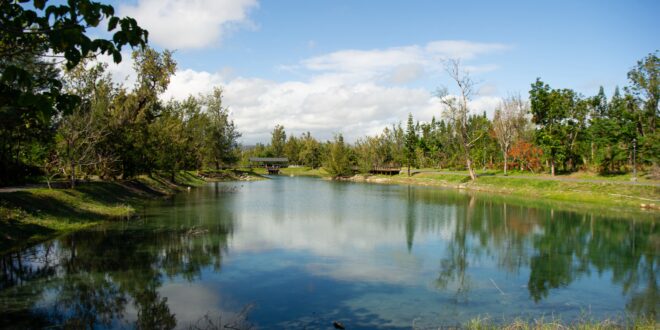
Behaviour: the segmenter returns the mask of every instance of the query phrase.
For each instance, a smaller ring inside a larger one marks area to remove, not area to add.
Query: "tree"
[[[299,156],[301,151],[302,145],[300,141],[296,136],[290,135],[287,140],[285,144],[283,149],[283,153],[288,159],[290,164],[299,164],[300,162]]]
[[[446,70],[450,77],[456,84],[459,90],[459,96],[450,95],[446,87],[439,89],[437,95],[444,106],[444,112],[445,116],[449,121],[454,133],[460,144],[470,177],[472,181],[476,180],[476,175],[471,154],[471,149],[475,142],[481,138],[482,134],[471,132],[468,125],[469,103],[474,92],[475,83],[473,82],[468,73],[463,71],[461,68],[459,60],[449,60],[446,65]]]
[[[334,177],[349,176],[352,172],[349,156],[349,150],[345,143],[342,134],[337,134],[332,142],[329,142],[329,150],[326,162],[324,166],[328,173]]]
[[[184,106],[179,102],[170,102],[163,110],[158,119],[148,126],[149,132],[149,144],[152,148],[152,153],[154,154],[155,164],[150,166],[166,171],[170,174],[170,180],[175,183],[175,175],[177,171],[183,169],[185,157],[187,152],[186,143],[186,137],[184,131],[184,125],[182,115]]]
[[[575,107],[576,97],[575,93],[571,90],[566,89],[560,90],[554,90],[537,78],[530,91],[530,98],[532,118],[533,123],[539,127],[536,133],[536,141],[543,150],[545,155],[550,163],[551,171],[551,176],[555,175],[556,166],[558,162],[563,163],[568,157],[571,140],[567,123],[571,109]]]
[[[642,136],[648,132],[651,136],[656,130],[657,117],[660,115],[659,100],[660,102],[660,59],[656,53],[649,54],[647,57],[637,62],[637,66],[628,72],[628,78],[632,84],[630,88],[633,94],[640,99],[643,104],[643,108],[646,119],[641,131]]]
[[[630,91],[635,97],[639,104],[640,112],[638,122],[638,132],[641,158],[652,163],[656,171],[660,160],[660,132],[656,129],[660,123],[658,119],[660,115],[659,100],[660,102],[660,59],[656,52],[637,62],[637,66],[628,73],[628,77],[631,83]]]
[[[22,4],[29,1],[0,1],[0,93],[0,105],[1,139],[5,145],[1,154],[0,169],[4,176],[16,176],[16,169],[22,161],[19,153],[3,152],[8,149],[20,149],[26,139],[33,140],[32,136],[40,136],[46,140],[52,139],[52,134],[44,134],[41,130],[50,126],[52,119],[71,112],[78,100],[75,96],[62,92],[62,82],[52,64],[43,60],[44,56],[53,57],[62,57],[68,69],[75,67],[84,58],[94,54],[110,54],[117,63],[121,61],[121,48],[126,45],[133,47],[144,46],[147,41],[147,31],[139,27],[134,19],[128,17],[122,18],[115,16],[113,7],[89,0],[69,1],[65,4],[47,5],[45,0],[35,0],[32,5],[33,9],[28,8]],[[101,22],[107,22],[107,31],[114,32],[111,39],[91,39],[87,34],[87,28],[98,27]],[[6,182],[4,177],[0,183]]]
[[[207,140],[206,142],[209,156],[216,169],[220,169],[220,164],[231,164],[238,160],[237,152],[238,146],[238,139],[241,135],[238,131],[233,121],[229,119],[229,110],[222,105],[222,89],[216,87],[213,92],[204,98],[209,120],[208,132],[206,136]]]
[[[134,69],[137,74],[137,81],[132,91],[120,90],[117,96],[113,98],[112,108],[110,119],[111,133],[108,137],[107,142],[119,158],[121,166],[120,171],[125,178],[144,173],[151,173],[157,160],[155,157],[156,153],[150,144],[153,140],[149,136],[149,126],[159,116],[164,107],[158,96],[166,90],[170,80],[176,69],[176,63],[173,59],[170,51],[159,52],[151,48],[145,48],[131,54],[134,60]]]
[[[274,157],[279,157],[283,156],[285,143],[286,143],[286,134],[283,126],[278,124],[275,127],[271,134],[271,152]]]
[[[524,127],[526,123],[526,116],[529,111],[527,103],[523,101],[519,94],[516,96],[510,96],[504,99],[495,110],[493,122],[493,130],[503,155],[504,165],[503,169],[506,176],[507,172],[507,165],[510,148],[516,141],[520,135],[520,132]]]
[[[405,154],[407,165],[407,173],[410,178],[410,169],[415,157],[415,153],[418,140],[417,132],[416,131],[413,120],[413,117],[411,113],[409,113],[406,130],[405,141]]]
[[[321,146],[319,142],[313,137],[312,137],[310,132],[307,132],[302,135],[301,141],[302,145],[299,155],[299,158],[304,165],[310,167],[314,169],[318,168],[322,165],[322,161]]]

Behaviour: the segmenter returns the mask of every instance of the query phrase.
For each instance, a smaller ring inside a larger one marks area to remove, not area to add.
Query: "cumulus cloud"
[[[408,84],[431,72],[444,75],[442,64],[434,57],[462,56],[468,58],[474,58],[491,52],[505,50],[506,46],[498,44],[484,44],[452,41],[448,42],[431,42],[424,46],[395,47],[381,50],[343,50],[303,60],[286,69],[301,71],[306,78],[284,81],[254,77],[234,77],[229,68],[219,72],[209,72],[180,68],[172,78],[169,88],[162,96],[164,100],[185,98],[191,95],[210,92],[216,86],[224,89],[224,102],[242,133],[244,144],[269,141],[272,128],[277,124],[283,124],[288,134],[298,135],[308,131],[321,140],[331,139],[335,133],[342,133],[348,142],[364,136],[379,134],[384,128],[405,120],[410,112],[418,121],[430,121],[432,117],[442,118],[442,107],[433,92],[433,87],[412,87]],[[495,85],[485,83],[471,104],[473,113],[487,113],[490,117],[500,100]],[[129,73],[132,63],[127,55],[119,68],[111,66],[113,76],[122,78]],[[489,69],[496,69],[495,65],[474,66],[468,61],[470,72],[477,75]]]
[[[509,50],[509,46],[498,43],[481,43],[465,41],[444,40],[430,42],[425,45],[414,45],[368,50],[343,50],[307,59],[301,62],[300,68],[314,72],[330,72],[339,73],[357,79],[370,79],[375,76],[386,77],[385,81],[392,83],[403,84],[413,81],[421,77],[425,71],[440,72],[444,69],[444,61],[448,59],[460,59],[465,61],[470,60],[482,55]],[[473,73],[478,73],[496,70],[497,66],[493,64],[465,65],[465,69]]]
[[[257,0],[138,0],[135,5],[124,4],[119,7],[120,14],[136,18],[141,25],[149,31],[150,40],[163,47],[179,49],[190,48],[200,48],[212,45],[220,41],[230,28],[239,24],[249,24],[248,11],[258,5]]]
[[[107,70],[110,75],[115,83],[119,83],[129,88],[135,85],[136,79],[136,75],[133,68],[134,62],[129,51],[122,51],[122,60],[119,64],[114,62],[112,56],[108,55],[100,55],[96,57],[96,60],[107,65]]]

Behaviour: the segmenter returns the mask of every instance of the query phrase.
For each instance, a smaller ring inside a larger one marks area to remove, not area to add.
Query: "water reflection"
[[[130,327],[168,329],[190,325],[210,311],[227,312],[255,302],[256,307],[251,318],[264,327],[322,325],[326,320],[343,317],[359,327],[409,327],[414,319],[420,325],[454,324],[484,313],[506,316],[559,314],[567,320],[589,308],[597,316],[626,312],[658,319],[659,294],[656,273],[659,259],[660,238],[654,217],[636,220],[606,218],[595,214],[570,212],[487,195],[417,187],[335,183],[303,178],[278,178],[272,181],[237,184],[215,184],[148,207],[140,221],[114,224],[93,231],[79,232],[0,258],[0,327],[41,327],[52,326],[100,328]]]
[[[127,228],[113,228],[75,233],[33,248],[3,256],[1,261],[2,289],[0,296],[0,327],[32,328],[55,325],[67,328],[89,328],[127,326],[148,329],[172,329],[178,324],[174,314],[170,311],[167,298],[161,296],[159,290],[165,282],[175,277],[181,277],[188,281],[196,281],[200,276],[202,268],[209,267],[219,270],[231,228],[231,221],[220,220],[214,225],[200,228],[183,226],[179,229],[138,228],[134,225]]]

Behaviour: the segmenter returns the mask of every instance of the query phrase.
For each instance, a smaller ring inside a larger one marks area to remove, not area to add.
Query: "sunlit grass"
[[[54,235],[90,227],[110,220],[131,218],[135,213],[134,205],[141,203],[145,198],[169,195],[178,191],[184,190],[188,187],[204,184],[204,180],[189,172],[181,172],[176,175],[176,184],[157,174],[141,176],[133,180],[117,182],[91,182],[80,184],[74,189],[58,189],[36,188],[0,194],[0,251],[22,246],[46,239]]]

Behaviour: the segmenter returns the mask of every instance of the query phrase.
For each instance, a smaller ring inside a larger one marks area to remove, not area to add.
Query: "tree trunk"
[[[216,159],[215,163],[216,167],[216,170],[220,170],[219,160],[218,162]]]
[[[70,168],[71,171],[70,176],[70,187],[71,189],[75,188],[75,165],[72,161]]]
[[[551,176],[555,177],[555,162],[553,158],[550,162],[551,164]]]
[[[507,175],[507,152],[505,151],[503,151],[504,165],[504,175]]]
[[[469,156],[468,156],[466,161],[470,177],[472,181],[475,181],[476,179],[476,174],[472,167],[472,162]]]
[[[172,170],[171,173],[171,181],[172,183],[176,183],[175,180],[175,171]]]
[[[409,178],[410,176],[410,163],[409,161],[407,168],[407,174]]]

